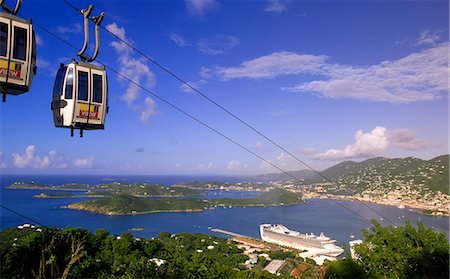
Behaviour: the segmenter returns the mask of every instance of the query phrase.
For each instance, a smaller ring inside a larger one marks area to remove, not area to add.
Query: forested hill
[[[287,191],[283,189],[273,189],[275,190],[263,193],[254,198],[234,199],[228,198],[205,200],[197,198],[186,198],[182,199],[172,198],[165,198],[151,199],[123,194],[119,194],[92,200],[83,201],[66,206],[71,209],[82,210],[97,213],[111,215],[119,215],[144,213],[165,212],[182,212],[201,211],[207,209],[212,209],[216,207],[243,206],[275,206],[293,204],[298,204],[303,202],[300,194]]]
[[[440,191],[443,193],[449,193],[449,155],[447,154],[428,160],[424,160],[412,157],[391,159],[383,157],[372,158],[361,162],[345,161],[331,167],[321,172],[326,177],[336,182],[343,184],[347,184],[368,186],[375,181],[380,182],[385,185],[396,183],[407,182],[422,187],[426,187],[434,191]],[[293,172],[295,176],[309,184],[324,182],[324,179],[318,175],[306,170],[305,171]],[[257,176],[256,178],[268,180],[268,179],[277,180],[292,180],[292,178],[285,174],[268,174],[263,176]]]

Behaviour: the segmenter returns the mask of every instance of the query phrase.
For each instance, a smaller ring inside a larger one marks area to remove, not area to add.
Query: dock
[[[232,240],[241,244],[247,245],[251,247],[262,249],[266,249],[267,248],[260,240],[252,238],[252,237],[239,234],[229,231],[220,229],[212,228],[211,231],[228,235],[233,236]]]
[[[247,238],[251,238],[249,237],[244,235],[238,234],[233,232],[220,229],[214,228],[212,228],[211,231],[224,234],[236,237]]]

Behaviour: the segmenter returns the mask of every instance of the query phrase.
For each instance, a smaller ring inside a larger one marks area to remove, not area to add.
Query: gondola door
[[[77,100],[74,113],[74,121],[76,125],[85,129],[97,129],[104,125],[105,99],[105,80],[104,71],[94,69],[78,65],[76,79],[77,77]]]
[[[31,39],[30,25],[15,21],[12,21],[12,40],[11,45],[12,49],[9,75],[10,83],[16,83],[21,86],[27,86],[29,77],[28,72],[29,74],[30,59],[31,49],[29,49],[29,43]]]
[[[91,69],[91,85],[92,91],[91,102],[92,124],[99,125],[103,126],[105,121],[106,99],[106,92],[107,88],[106,79],[106,72],[102,70]]]
[[[30,25],[18,21],[10,20],[6,18],[0,18],[0,81],[6,85],[8,93],[13,94],[19,94],[28,91],[28,87],[30,77],[29,70],[32,50],[29,49],[32,38],[32,33],[30,29]]]
[[[0,17],[0,81],[3,85],[3,83],[7,83],[9,73],[8,70],[10,67],[9,63],[10,43],[10,20],[6,18]]]

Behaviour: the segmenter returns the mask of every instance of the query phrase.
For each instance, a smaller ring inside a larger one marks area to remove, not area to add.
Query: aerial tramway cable
[[[157,94],[149,90],[140,84],[134,81],[130,78],[122,74],[118,71],[104,63],[100,61],[98,62],[101,63],[107,68],[121,77],[137,86],[141,89],[155,97],[173,108],[188,117],[224,138],[258,158],[272,166],[292,178],[299,183],[304,184],[304,182],[300,179],[264,158],[253,151],[237,142],[211,126],[205,123],[196,117],[188,113],[182,109],[163,98]],[[66,40],[60,37],[39,24],[35,23],[36,26],[71,47],[76,49],[78,48]],[[370,222],[370,219],[363,216],[354,210],[334,200],[331,201],[344,208],[363,219]],[[373,211],[384,218],[389,221],[389,220],[381,214],[373,210]],[[395,225],[392,221],[391,223]]]
[[[306,167],[311,170],[318,175],[323,179],[333,185],[337,184],[320,172],[316,170],[311,166],[273,140],[260,131],[226,108],[215,101],[188,82],[158,62],[154,59],[150,57],[125,40],[121,38],[103,26],[99,25],[102,29],[115,38],[123,43],[146,59],[183,84],[216,106],[236,120],[259,135]],[[384,216],[380,213],[367,204],[357,200],[359,202],[366,207],[391,223],[394,224],[390,219]],[[62,1],[75,10],[79,9],[76,7],[67,0]],[[283,171],[285,173],[290,177],[294,177],[290,173]],[[294,179],[303,183],[301,180],[295,177]]]
[[[214,104],[246,126],[263,137],[270,142],[312,170],[320,176],[331,183],[334,184],[331,180],[307,164],[272,140],[231,112],[213,100],[184,80],[154,60],[152,59],[124,40],[112,33],[100,24],[100,22],[96,23],[96,18],[89,18],[95,22],[97,27],[99,26],[117,39],[121,41],[159,67],[184,84]],[[106,65],[107,68],[119,75],[123,78],[134,84],[143,90],[157,98],[202,125],[241,148],[279,170],[301,184],[304,184],[302,180],[260,156],[254,152],[217,130],[203,122],[199,119],[183,110],[177,106],[169,102],[158,95],[152,92],[133,80],[110,67]],[[78,48],[67,41],[40,25],[34,24],[38,27],[53,36],[67,44],[73,48],[77,49]],[[333,200],[338,205],[345,208],[361,218],[369,221],[369,219],[361,215],[357,212],[338,202]],[[394,223],[383,215],[360,201],[359,202],[373,211],[394,225]],[[66,0],[62,0],[68,5],[80,12],[81,11],[71,4]],[[95,53],[99,53],[97,49]]]

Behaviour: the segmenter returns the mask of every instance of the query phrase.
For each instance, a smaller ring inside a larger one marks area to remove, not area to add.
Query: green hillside
[[[392,159],[379,157],[366,160],[358,163],[349,161],[338,164],[323,171],[323,175],[340,184],[354,185],[356,191],[373,186],[374,183],[388,187],[397,185],[401,183],[410,183],[415,186],[420,187],[427,188],[433,191],[439,191],[449,194],[449,175],[448,171],[449,163],[449,155],[443,155],[427,161],[411,157],[401,159],[399,158]],[[309,181],[310,183],[319,182],[323,180],[317,178]]]
[[[133,196],[126,194],[117,194],[110,197],[105,197],[93,200],[85,201],[69,205],[68,208],[74,209],[85,210],[98,213],[114,215],[140,213],[166,211],[189,211],[202,210],[206,205],[206,203],[200,199],[189,198],[187,199],[165,198],[151,199]]]
[[[126,194],[119,194],[101,198],[75,203],[68,206],[68,208],[88,211],[98,213],[111,215],[132,214],[142,213],[180,211],[198,211],[219,206],[262,206],[295,204],[303,202],[299,194],[290,192],[282,189],[276,189],[269,192],[266,192],[254,198],[244,199],[232,199],[228,198],[222,199],[204,200],[196,198],[187,198],[183,199],[171,198],[155,198],[151,199],[147,198],[133,196]]]
[[[305,180],[315,178],[316,174],[317,175],[314,171],[310,170],[300,170],[298,171],[292,171],[286,172],[290,174],[291,175],[289,175],[285,173],[273,173],[258,175],[254,177],[255,180],[260,181],[280,181],[293,180],[292,176],[293,176],[301,180]]]
[[[322,175],[339,185],[346,185],[351,194],[357,193],[372,187],[394,187],[398,185],[406,183],[415,187],[449,194],[449,154],[434,158],[430,160],[424,160],[412,157],[391,159],[382,157],[372,158],[361,162],[345,161],[337,164],[321,172]],[[304,184],[327,183],[326,179],[305,169],[304,171],[292,172],[297,178],[304,180]],[[284,174],[269,174],[264,177],[276,178],[285,178],[279,180],[294,180]],[[337,185],[333,185],[332,188]]]

